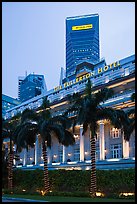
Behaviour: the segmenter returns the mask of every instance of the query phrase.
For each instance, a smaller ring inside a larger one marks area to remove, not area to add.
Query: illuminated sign
[[[81,81],[90,77],[101,73],[107,71],[107,70],[121,65],[120,64],[119,62],[114,62],[114,63],[107,65],[103,67],[99,67],[97,70],[97,73],[94,72],[96,71],[93,71],[78,77],[74,80],[67,82],[62,85],[58,86],[54,88],[54,91],[58,91],[62,89],[63,88],[65,88],[71,85],[77,84],[76,83]]]
[[[87,24],[87,25],[73,26],[72,25],[72,30],[79,30],[90,29],[94,26],[91,24]]]

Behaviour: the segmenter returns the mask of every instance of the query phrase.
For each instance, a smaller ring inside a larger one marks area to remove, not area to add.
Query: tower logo
[[[72,30],[79,30],[90,29],[94,26],[91,24],[87,24],[87,25],[73,26],[72,25]]]

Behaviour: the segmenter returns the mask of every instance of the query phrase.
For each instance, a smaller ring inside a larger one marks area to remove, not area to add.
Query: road
[[[2,202],[29,202],[27,201],[23,201],[10,199],[3,199],[2,197]]]
[[[2,202],[49,202],[47,201],[38,200],[26,199],[16,198],[12,198],[2,197]]]

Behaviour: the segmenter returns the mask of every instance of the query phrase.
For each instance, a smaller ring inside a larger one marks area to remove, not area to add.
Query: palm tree
[[[69,129],[67,129],[70,125],[71,124],[67,123],[67,118],[60,116],[52,118],[50,114],[49,102],[48,102],[47,98],[45,98],[42,105],[37,111],[33,110],[26,109],[22,114],[21,122],[16,129],[14,133],[14,141],[17,145],[17,151],[20,151],[19,152],[24,148],[28,149],[28,145],[32,147],[34,146],[34,143],[38,134],[41,136],[42,142],[42,147],[44,166],[44,191],[43,195],[48,193],[50,189],[48,172],[47,159],[47,147],[51,148],[51,140],[53,135],[57,136],[58,141],[66,146],[71,145],[73,145],[75,141],[72,133],[67,130]]]
[[[122,125],[122,129],[124,133],[124,139],[127,141],[131,140],[130,139],[130,137],[133,132],[135,128],[135,107],[130,108],[132,109],[125,110],[124,115],[122,111],[118,110],[116,110],[117,114],[117,118],[118,118],[117,122],[115,124],[118,126],[116,127],[121,127]],[[134,102],[135,102],[135,94],[134,92],[131,96],[131,101]]]
[[[7,168],[7,156],[5,150],[4,143],[3,143],[5,138],[7,138],[8,137],[7,132],[7,128],[3,126],[5,126],[5,120],[6,119],[2,118],[2,177],[5,181],[4,177],[5,178],[9,177],[6,175],[8,175]],[[7,183],[6,180],[4,184],[3,181],[2,182],[3,185],[2,186],[6,184]]]
[[[9,138],[10,145],[10,149],[8,155],[8,167],[7,165],[8,171],[8,190],[9,188],[12,193],[13,189],[13,161],[14,157],[13,144],[13,133],[18,122],[20,115],[21,114],[17,114],[17,115],[8,120],[2,119],[2,136],[3,140],[5,138]]]
[[[131,101],[135,101],[135,93],[132,93],[131,97]]]
[[[84,95],[76,94],[72,97],[72,101],[70,104],[70,108],[66,111],[65,115],[72,111],[76,111],[76,115],[73,119],[73,130],[75,127],[76,123],[78,123],[83,126],[83,132],[82,134],[83,136],[89,127],[90,133],[90,140],[91,160],[91,178],[90,193],[91,197],[95,197],[96,195],[96,168],[95,157],[96,151],[95,140],[97,132],[98,124],[97,122],[100,120],[106,119],[110,120],[111,124],[115,126],[115,127],[119,127],[124,128],[125,133],[128,133],[125,131],[127,131],[126,127],[122,122],[122,118],[124,118],[125,124],[127,124],[126,119],[127,121],[127,118],[123,110],[114,110],[114,109],[103,106],[103,104],[105,101],[113,96],[113,91],[112,89],[108,89],[106,88],[102,89],[96,93],[92,93],[92,85],[90,79],[88,79],[88,83],[86,85],[85,91]]]
[[[123,126],[123,130],[125,134],[124,135],[124,139],[127,141],[131,140],[130,139],[130,137],[133,132],[135,128],[135,107],[132,107],[132,108],[126,111],[125,110],[126,118],[123,119],[122,117]],[[131,96],[131,101],[134,102],[135,102],[135,94],[134,92]]]

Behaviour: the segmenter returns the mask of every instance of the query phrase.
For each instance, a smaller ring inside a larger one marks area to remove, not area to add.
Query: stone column
[[[102,121],[100,121],[100,127],[99,125],[100,132],[99,130],[100,134],[99,133],[100,139],[99,137],[100,141],[99,139],[100,148],[100,160],[104,160],[105,158],[105,146],[104,133],[104,122]]]
[[[5,155],[7,158],[8,154],[8,143],[6,143],[5,146]]]
[[[38,136],[36,136],[35,147],[35,165],[38,165]]]
[[[66,148],[63,144],[63,150],[62,163],[65,163],[66,161]]]
[[[24,166],[26,166],[27,162],[27,152],[26,148],[23,150],[24,152],[23,165]]]
[[[82,125],[81,127],[80,125],[80,162],[84,162],[84,135],[82,135],[83,129]]]
[[[15,155],[16,149],[16,144],[14,144],[13,151],[13,155]],[[16,161],[17,160],[13,159],[13,164],[16,165]]]
[[[47,147],[47,152],[48,164],[51,164],[52,162],[52,152],[51,148]]]
[[[123,148],[123,158],[127,159],[128,157],[129,159],[129,141],[126,141],[124,138],[124,132],[122,136]]]

